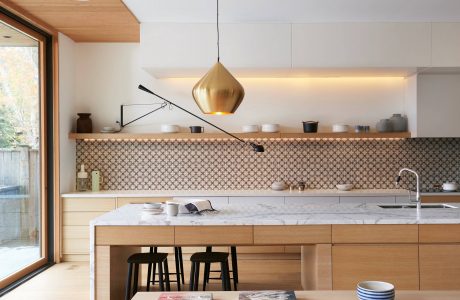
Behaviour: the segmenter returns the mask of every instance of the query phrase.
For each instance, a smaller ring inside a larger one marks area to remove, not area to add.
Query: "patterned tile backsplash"
[[[422,188],[428,188],[446,181],[460,181],[460,138],[418,138],[414,139],[388,140],[328,139],[306,140],[258,140],[266,149],[264,153],[254,153],[250,147],[231,140],[199,140],[103,141],[77,141],[77,167],[83,162],[89,170],[99,169],[104,177],[103,190],[211,190],[268,189],[273,181],[282,180],[289,182],[306,181],[309,189],[332,189],[338,183],[353,183],[355,188],[370,189],[374,188],[378,189],[395,188],[394,180],[400,168],[405,167],[413,168],[421,174]],[[414,180],[411,178],[403,181],[412,185]]]

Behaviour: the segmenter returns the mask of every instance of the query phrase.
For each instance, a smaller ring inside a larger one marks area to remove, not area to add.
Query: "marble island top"
[[[408,195],[409,191],[402,189],[354,189],[350,191],[340,191],[336,189],[307,189],[303,191],[291,191],[287,190],[281,191],[277,191],[267,189],[263,190],[112,190],[93,192],[75,192],[65,193],[60,196],[67,198],[79,197],[83,198],[124,197],[207,197],[264,197],[301,197],[316,196],[320,197],[335,196],[403,196]]]
[[[280,205],[268,204],[246,205],[223,205],[217,208],[217,212],[204,213],[200,215],[180,214],[174,217],[169,217],[164,213],[157,215],[150,215],[142,212],[143,204],[129,204],[99,217],[91,221],[91,226],[111,226],[122,225],[135,226],[195,226],[218,225],[302,225],[325,224],[460,224],[460,208],[446,209],[421,209],[418,214],[416,209],[384,209],[375,204],[336,204],[314,205]],[[451,204],[459,208],[458,203]]]

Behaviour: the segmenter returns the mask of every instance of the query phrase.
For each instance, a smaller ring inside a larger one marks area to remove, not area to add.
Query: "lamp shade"
[[[245,95],[243,87],[225,67],[218,61],[196,84],[192,90],[193,98],[203,113],[208,114],[230,114],[234,113],[242,101]]]

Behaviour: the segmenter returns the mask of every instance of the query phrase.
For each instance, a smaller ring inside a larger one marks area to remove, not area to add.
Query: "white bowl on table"
[[[393,300],[395,296],[394,284],[389,283],[381,281],[364,281],[357,284],[357,295],[360,300]]]

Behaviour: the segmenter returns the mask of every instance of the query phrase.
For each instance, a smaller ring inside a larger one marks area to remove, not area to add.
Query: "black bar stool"
[[[176,282],[178,291],[182,290],[181,289],[181,280],[183,285],[184,283],[185,285],[184,276],[183,257],[182,252],[182,248],[180,247],[174,247],[175,260],[175,264],[176,272],[171,272],[170,275],[174,274],[176,275],[176,279],[175,281],[171,280],[170,282]],[[155,278],[157,273],[156,272],[156,265],[154,264],[149,264],[148,268],[147,283],[147,291],[151,290],[150,289],[150,284],[154,285],[156,281],[157,282]],[[152,253],[157,253],[157,247],[150,247],[149,252]]]
[[[199,252],[193,254],[190,258],[191,263],[190,283],[189,287],[190,291],[198,291],[200,264],[201,263],[207,264],[214,263],[220,263],[221,267],[222,277],[221,275],[222,283],[222,289],[225,291],[231,291],[230,277],[229,270],[228,258],[229,254],[225,252]],[[203,290],[207,289],[206,288],[206,280],[203,280]]]
[[[160,290],[163,291],[165,290],[165,280],[166,282],[166,290],[170,291],[169,271],[168,266],[167,257],[168,253],[137,253],[130,256],[127,261],[128,263],[128,274],[126,283],[126,287],[125,300],[128,300],[137,293],[138,289],[139,265],[142,264],[153,264],[154,266],[158,265],[159,275],[159,282]],[[133,266],[134,268],[134,281],[133,286],[131,292],[131,283],[133,280]]]
[[[233,281],[234,288],[235,292],[237,289],[237,285],[239,281],[238,278],[238,270],[237,257],[236,246],[231,246],[231,251],[232,269],[228,272],[231,272]],[[210,278],[210,273],[213,272],[222,272],[219,270],[210,270],[210,265],[208,262],[205,266],[204,275],[206,283],[209,283],[209,279],[221,279],[219,278]],[[211,246],[207,246],[206,248],[206,252],[210,252],[212,251],[212,247]]]

